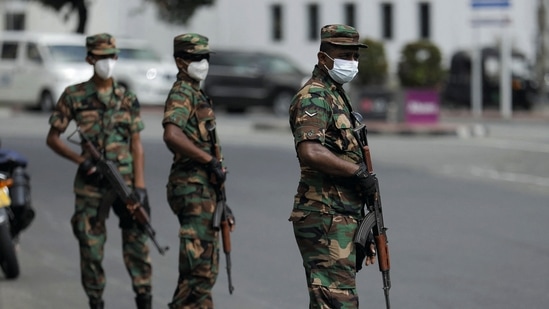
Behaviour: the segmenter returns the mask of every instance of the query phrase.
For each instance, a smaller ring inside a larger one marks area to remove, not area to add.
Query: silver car
[[[9,31],[0,33],[0,105],[34,107],[46,112],[52,109],[56,101],[67,86],[88,80],[93,75],[93,67],[85,62],[86,52],[84,35],[70,34],[59,34]],[[146,42],[138,40],[120,39],[117,45],[121,50],[114,75],[115,80],[134,92],[142,105],[163,105],[175,78],[176,72],[175,65],[156,55],[148,46]]]

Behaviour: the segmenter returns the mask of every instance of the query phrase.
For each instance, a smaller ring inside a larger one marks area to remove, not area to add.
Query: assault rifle
[[[232,284],[231,271],[231,257],[230,259],[231,248],[230,229],[229,216],[232,214],[226,203],[225,189],[224,187],[217,190],[218,199],[215,212],[214,213],[212,227],[217,230],[221,229],[222,241],[223,247],[223,251],[226,257],[226,264],[228,280],[228,286],[229,292],[231,295],[234,289]]]
[[[386,308],[390,309],[389,291],[391,287],[390,274],[389,276],[390,267],[390,263],[387,237],[386,232],[387,228],[384,226],[382,206],[378,180],[376,178],[376,191],[366,204],[368,212],[360,224],[354,239],[355,246],[361,246],[363,250],[369,250],[372,233],[377,252],[379,269],[382,274],[383,286],[385,297]],[[369,173],[373,174],[373,169],[370,152],[367,139],[367,129],[365,125],[361,123],[362,117],[360,114],[353,112],[355,119],[362,124],[354,129],[354,133],[361,146],[364,163],[366,164]],[[357,261],[357,263],[362,264],[362,261]]]
[[[80,137],[80,143],[85,150],[90,154],[94,162],[99,173],[105,177],[109,184],[116,194],[126,205],[127,210],[135,221],[142,226],[143,226],[146,233],[153,242],[158,251],[162,256],[170,248],[167,246],[161,247],[155,237],[156,233],[152,227],[150,222],[150,218],[146,211],[139,202],[139,198],[129,188],[113,162],[103,158],[98,150],[90,140],[77,127],[77,131]]]
[[[226,266],[227,272],[229,293],[232,294],[234,290],[231,274],[231,248],[230,227],[234,222],[234,217],[231,210],[228,206],[226,200],[225,188],[223,184],[214,184],[217,198],[216,208],[212,220],[212,227],[216,230],[221,230],[221,234],[223,249],[226,259]],[[220,150],[216,142],[215,124],[209,122],[207,126],[210,137],[212,154],[221,162],[221,155]]]

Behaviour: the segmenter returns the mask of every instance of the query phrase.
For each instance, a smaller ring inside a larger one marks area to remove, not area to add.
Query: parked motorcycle
[[[18,277],[20,272],[16,249],[21,231],[25,230],[31,223],[35,216],[35,212],[31,205],[30,184],[30,178],[26,171],[27,161],[25,157],[19,153],[14,151],[0,148],[0,266],[6,278],[10,279],[14,279]]]

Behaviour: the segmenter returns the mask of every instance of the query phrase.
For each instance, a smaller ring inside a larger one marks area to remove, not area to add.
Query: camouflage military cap
[[[208,43],[208,38],[199,34],[193,33],[182,34],[174,37],[174,54],[184,52],[182,53],[199,54],[204,54],[211,53]]]
[[[107,33],[95,34],[97,35],[88,36],[86,39],[86,45],[87,51],[93,54],[98,55],[103,55],[116,54],[120,51],[116,47],[116,41],[114,37]]]
[[[321,28],[321,42],[325,42],[341,46],[348,46],[364,48],[369,48],[366,44],[359,43],[359,35],[356,29],[352,27],[347,25],[337,24],[327,25]]]

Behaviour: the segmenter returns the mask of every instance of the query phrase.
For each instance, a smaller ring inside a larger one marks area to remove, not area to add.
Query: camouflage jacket
[[[333,80],[322,70],[317,66],[314,70],[311,78],[294,97],[290,109],[290,124],[294,139],[296,150],[299,143],[303,141],[317,141],[341,159],[356,163],[361,162],[361,149],[353,133],[352,118],[350,100],[341,87],[335,84]],[[352,178],[336,177],[318,171],[300,162],[301,175],[294,201],[294,209],[334,214],[334,213],[360,216],[362,205],[359,193],[359,188]]]
[[[199,83],[184,74],[180,73],[169,94],[165,104],[164,117],[162,123],[164,125],[169,123],[178,126],[182,131],[197,147],[206,152],[212,154],[212,146],[209,128],[216,125],[215,121],[215,117],[211,100],[200,90]],[[170,173],[170,182],[180,182],[182,177],[187,177],[189,167],[198,165],[189,158],[175,152]],[[220,152],[222,151],[216,134],[216,146]],[[207,182],[206,176],[202,179],[197,179],[197,182]],[[218,160],[222,161],[222,155]]]
[[[115,163],[128,184],[132,184],[133,174],[133,159],[130,146],[132,134],[137,133],[144,129],[144,125],[141,119],[139,102],[134,94],[114,82],[113,90],[108,100],[103,101],[97,91],[93,82],[89,81],[67,87],[58,101],[49,121],[50,125],[61,132],[65,132],[71,121],[75,122],[80,129],[91,141],[104,156]],[[74,184],[75,193],[87,196],[100,196],[100,190],[86,183],[82,177],[77,173]],[[84,152],[84,156],[90,156]]]

